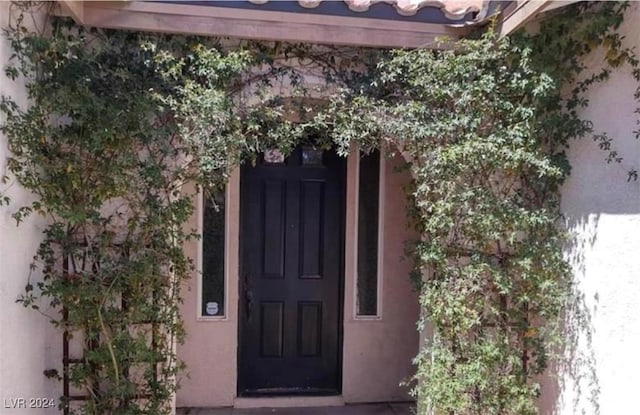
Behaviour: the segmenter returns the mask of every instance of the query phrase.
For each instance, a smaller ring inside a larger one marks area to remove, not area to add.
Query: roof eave
[[[544,13],[554,9],[564,7],[582,0],[519,0],[515,2],[515,6],[502,15],[498,27],[499,35],[502,37],[511,34]]]
[[[456,39],[468,34],[470,27],[454,27],[450,25],[354,17],[238,9],[220,7],[134,1],[120,2],[113,1],[93,2],[59,0],[63,13],[72,16],[77,23],[93,27],[213,36],[344,45],[385,48],[442,48],[441,38]]]

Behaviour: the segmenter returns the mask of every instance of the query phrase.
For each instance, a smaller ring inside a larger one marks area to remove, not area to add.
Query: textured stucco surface
[[[16,408],[18,399],[22,398],[27,400],[34,398],[58,399],[62,390],[59,383],[45,378],[42,373],[45,368],[60,368],[62,335],[54,330],[45,317],[14,302],[24,290],[29,273],[29,265],[40,241],[43,224],[39,217],[30,218],[18,227],[11,215],[19,206],[29,203],[32,196],[15,182],[1,187],[12,200],[11,206],[0,206],[0,415],[22,415],[34,413],[43,415],[59,413],[56,408],[43,409]],[[9,95],[24,105],[26,101],[26,92],[23,84],[6,79],[3,70],[0,74],[0,95]],[[0,176],[6,174],[6,163],[8,151],[6,137],[0,133]],[[3,69],[11,54],[10,46],[3,33],[0,33],[0,63]],[[6,27],[9,15],[9,2],[0,2],[0,27]],[[32,284],[40,277],[37,272],[32,277]]]
[[[181,314],[184,321],[187,337],[184,344],[178,346],[178,357],[187,364],[186,374],[180,378],[181,389],[177,393],[177,407],[206,407],[233,406],[236,394],[237,373],[238,317],[238,260],[239,218],[239,170],[235,171],[227,185],[228,189],[226,212],[227,238],[226,256],[228,272],[226,298],[226,318],[221,320],[209,320],[198,318],[199,305],[197,284],[198,278],[196,273],[185,284],[183,291],[184,302],[181,307]],[[198,243],[194,241],[186,247],[186,253],[198,263]],[[188,226],[192,229],[199,225],[195,216]],[[200,205],[196,214],[200,214]]]
[[[590,105],[583,113],[584,117],[593,121],[595,132],[607,132],[614,140],[614,145],[624,159],[621,164],[604,162],[605,153],[590,139],[573,142],[569,152],[573,172],[562,189],[562,208],[569,228],[573,233],[573,242],[567,249],[567,255],[574,269],[577,298],[567,320],[568,349],[564,352],[569,362],[554,369],[552,377],[544,384],[542,413],[568,415],[579,414],[628,415],[640,413],[637,401],[640,367],[640,260],[640,182],[627,182],[627,170],[640,167],[640,143],[633,136],[639,116],[633,113],[638,104],[633,98],[633,93],[638,85],[633,79],[629,68],[622,68],[615,72],[607,82],[593,87],[588,94]],[[621,29],[628,45],[640,50],[640,5],[633,1]],[[595,53],[588,62],[595,69],[603,57]]]
[[[408,276],[410,269],[410,261],[402,259],[405,239],[411,234],[406,222],[404,185],[408,184],[410,176],[408,171],[396,172],[394,167],[403,162],[401,155],[385,161],[384,175],[383,244],[379,251],[382,255],[382,285],[381,318],[377,320],[354,319],[355,262],[353,233],[349,232],[356,220],[354,191],[357,181],[357,175],[349,173],[355,170],[353,157],[348,161],[347,214],[344,332],[343,396],[346,403],[390,401],[400,401],[409,399],[406,388],[400,386],[400,382],[408,379],[414,373],[411,361],[418,351],[420,337],[415,327],[419,314],[417,295],[412,289]]]

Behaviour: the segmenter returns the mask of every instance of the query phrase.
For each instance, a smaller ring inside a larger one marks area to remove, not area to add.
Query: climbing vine
[[[169,402],[176,388],[175,377],[182,366],[176,361],[175,346],[184,334],[179,319],[180,285],[193,269],[181,246],[195,235],[182,227],[193,211],[191,195],[182,191],[182,184],[219,171],[219,184],[239,151],[233,138],[235,117],[229,110],[225,88],[240,73],[248,56],[243,52],[219,53],[194,41],[121,32],[86,31],[67,20],[53,19],[50,37],[28,32],[22,26],[23,13],[8,34],[17,59],[5,70],[9,78],[26,77],[30,106],[22,109],[9,97],[3,97],[0,108],[7,118],[3,128],[13,155],[8,159],[8,169],[18,182],[38,197],[32,205],[21,207],[13,214],[19,224],[27,214],[40,213],[49,220],[32,267],[41,271],[42,279],[29,283],[19,301],[25,306],[45,310],[38,298],[48,299],[48,313],[53,323],[82,348],[82,352],[70,358],[68,369],[63,373],[54,368],[45,372],[49,377],[67,377],[74,395],[87,399],[77,402],[61,401],[62,407],[86,414],[170,414]],[[212,144],[202,137],[210,133],[213,125],[220,140]]]
[[[588,104],[582,96],[593,83],[604,81],[612,67],[627,63],[637,68],[636,57],[616,33],[627,4],[577,4],[540,23],[540,31],[499,39],[490,28],[477,38],[452,42],[444,50],[371,50],[354,48],[239,41],[231,44],[217,39],[86,29],[62,18],[53,18],[49,35],[25,29],[24,18],[30,10],[21,4],[7,34],[16,56],[4,72],[12,79],[25,79],[30,105],[22,108],[12,97],[1,97],[0,110],[6,117],[2,128],[12,152],[8,165],[10,176],[37,196],[36,202],[13,211],[17,223],[33,212],[47,216],[48,224],[31,268],[43,277],[29,282],[19,302],[48,314],[54,324],[83,344],[81,356],[63,373],[47,369],[48,376],[65,377],[88,398],[75,406],[63,400],[61,406],[86,414],[168,414],[180,366],[174,346],[184,335],[179,316],[180,284],[194,269],[181,247],[197,234],[184,226],[193,212],[191,184],[203,192],[223,186],[231,169],[273,146],[286,153],[303,140],[347,155],[356,145],[365,152],[384,145],[390,154],[401,151],[414,178],[409,193],[412,221],[422,237],[409,245],[423,318],[418,329],[429,327],[426,346],[417,357],[413,391],[419,400],[420,413],[429,410],[444,414],[533,414],[540,391],[535,378],[547,368],[570,283],[570,270],[562,255],[563,234],[559,227],[559,187],[571,170],[564,153],[571,139],[593,135],[591,124],[579,117],[578,110]],[[608,50],[602,71],[587,73],[582,59],[599,46]]]

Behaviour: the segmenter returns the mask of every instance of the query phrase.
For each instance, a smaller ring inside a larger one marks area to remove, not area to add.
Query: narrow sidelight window
[[[358,198],[358,217],[357,232],[358,242],[357,265],[357,316],[378,316],[378,270],[379,216],[380,176],[380,152],[376,150],[368,154],[361,153],[359,163]]]
[[[203,196],[202,260],[202,294],[201,315],[206,317],[213,316],[221,317],[225,315],[225,196],[224,190],[218,190]]]

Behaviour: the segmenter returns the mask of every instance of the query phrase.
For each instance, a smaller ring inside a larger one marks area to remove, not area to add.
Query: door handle
[[[249,274],[245,274],[244,281],[244,285],[245,307],[245,312],[247,321],[250,321],[251,319],[253,304],[253,293],[251,289],[250,282]]]

